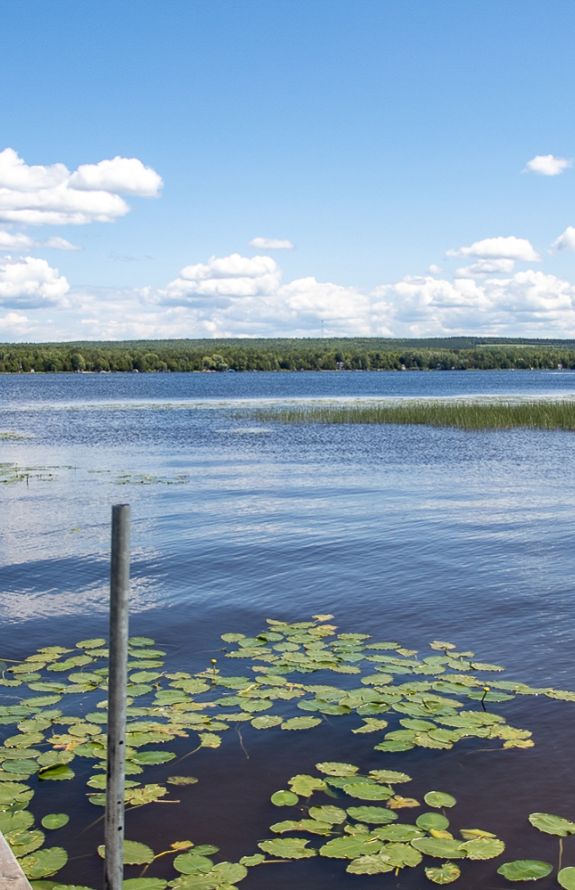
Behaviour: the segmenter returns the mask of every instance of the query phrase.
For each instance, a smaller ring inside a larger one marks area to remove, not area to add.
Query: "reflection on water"
[[[186,669],[201,667],[219,648],[219,633],[226,630],[258,631],[266,615],[294,620],[318,612],[334,612],[340,627],[422,647],[433,638],[447,639],[509,667],[511,676],[536,684],[575,688],[573,599],[575,454],[573,434],[526,431],[477,432],[401,427],[289,427],[255,424],[244,408],[260,399],[450,396],[484,393],[574,395],[575,377],[569,374],[477,372],[468,374],[96,375],[0,377],[0,430],[18,430],[34,438],[0,442],[1,461],[37,468],[52,466],[53,480],[35,479],[1,486],[0,539],[0,650],[13,658],[47,642],[64,643],[103,632],[106,618],[110,504],[130,501],[133,511],[133,630],[159,638],[174,664]],[[540,809],[575,817],[569,738],[575,728],[575,707],[527,699],[511,705],[514,723],[536,729],[537,747],[530,751],[486,752],[465,743],[454,750],[385,755],[387,765],[416,775],[415,794],[437,786],[457,794],[462,826],[486,825],[510,841],[509,858],[533,854],[526,813]],[[336,722],[290,740],[289,754],[279,754],[270,734],[250,739],[248,761],[237,739],[227,740],[221,752],[199,752],[189,769],[203,777],[186,815],[186,831],[174,824],[182,815],[161,812],[166,836],[219,842],[230,858],[252,848],[276,816],[266,801],[268,794],[319,759],[357,759],[357,738]],[[341,862],[323,861],[274,867],[273,887],[360,887],[369,880],[346,875]],[[493,863],[476,863],[465,888],[506,886],[493,877]],[[66,879],[82,883],[91,873],[79,859]],[[421,887],[421,875],[403,875],[388,886]],[[226,813],[213,800],[215,782],[226,785]],[[268,888],[270,877],[255,870],[248,887]],[[368,767],[381,766],[382,755],[362,746]],[[151,816],[146,810],[133,814],[134,833]],[[538,855],[545,857],[547,840],[539,835]]]

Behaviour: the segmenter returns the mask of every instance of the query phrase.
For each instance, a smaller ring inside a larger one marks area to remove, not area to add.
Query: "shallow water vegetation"
[[[389,766],[385,754],[422,748],[444,750],[479,739],[506,750],[533,747],[532,732],[509,724],[502,713],[491,710],[521,694],[575,702],[575,693],[498,679],[504,668],[478,659],[472,651],[459,651],[453,643],[435,640],[423,654],[393,641],[374,641],[368,634],[339,632],[330,615],[316,615],[312,620],[292,623],[273,619],[257,634],[223,633],[224,655],[196,673],[166,670],[164,653],[150,637],[131,637],[129,647],[126,805],[128,814],[134,807],[176,805],[193,793],[198,779],[183,768],[187,758],[200,749],[218,750],[229,730],[236,731],[244,749],[252,733],[275,732],[282,742],[301,732],[308,732],[339,716],[346,717],[360,752],[371,749],[381,754],[381,767],[362,772],[362,764],[318,761],[315,774],[295,774],[273,794],[269,805],[272,837],[260,841],[258,849],[236,862],[216,861],[217,847],[195,846],[190,839],[174,841],[168,849],[155,852],[144,839],[127,838],[127,869],[145,868],[125,883],[134,890],[159,890],[164,887],[228,890],[247,878],[250,868],[275,862],[318,857],[343,859],[350,875],[392,874],[420,866],[430,883],[451,884],[461,875],[460,862],[500,857],[505,844],[484,828],[453,828],[451,813],[457,799],[446,790],[429,789],[421,800],[404,791],[412,776]],[[55,811],[38,821],[34,805],[47,791],[56,810],[60,783],[70,783],[97,808],[105,804],[107,648],[104,638],[79,640],[73,647],[45,646],[18,663],[3,662],[0,682],[6,703],[0,704],[0,726],[5,727],[0,753],[0,826],[30,879],[38,881],[37,890],[67,886],[53,881],[66,870],[68,851],[51,837],[65,827],[69,814]],[[547,814],[532,814],[531,823],[541,831],[571,834],[575,824]],[[172,868],[171,879],[149,875],[158,860]],[[507,862],[501,875],[524,873],[526,867]],[[558,863],[560,878],[568,888],[573,876]],[[283,808],[297,808],[291,818],[272,819]],[[173,762],[173,773],[165,777],[165,767]]]
[[[442,427],[451,427],[470,430],[524,428],[575,431],[575,400],[539,400],[515,402],[505,401],[490,402],[468,401],[414,400],[391,404],[390,402],[364,405],[328,406],[316,406],[301,408],[269,409],[257,412],[256,416],[259,421],[266,422],[272,421],[291,424],[306,424],[313,423],[339,425],[344,424],[376,424],[423,425]]]

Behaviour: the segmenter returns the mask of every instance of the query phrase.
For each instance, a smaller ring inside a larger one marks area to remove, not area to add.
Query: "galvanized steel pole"
[[[106,798],[104,890],[121,890],[123,882],[124,800],[126,700],[128,645],[128,623],[130,507],[124,504],[112,506],[112,530],[111,553],[108,705],[107,772]]]

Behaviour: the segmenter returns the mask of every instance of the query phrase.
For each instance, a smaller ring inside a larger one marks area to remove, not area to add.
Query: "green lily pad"
[[[485,860],[495,858],[503,853],[505,849],[505,843],[501,840],[497,838],[483,838],[479,837],[468,841],[463,846],[467,853],[467,858],[473,860]]]
[[[426,867],[425,870],[426,877],[432,882],[441,885],[446,885],[454,882],[461,876],[461,870],[455,863],[447,862],[439,867]]]
[[[423,854],[437,858],[448,859],[457,859],[466,858],[467,852],[463,843],[456,840],[430,837],[428,838],[415,839],[410,843]]]
[[[54,813],[52,814],[48,814],[42,818],[41,823],[44,828],[52,830],[58,829],[66,825],[69,821],[70,817],[64,813]]]
[[[270,799],[273,805],[280,807],[287,806],[292,806],[298,803],[299,799],[298,795],[291,791],[285,790],[279,790],[272,794]]]
[[[324,791],[326,787],[325,781],[319,778],[305,774],[298,774],[290,779],[288,784],[294,793],[302,797],[309,797],[316,791]]]
[[[49,766],[40,770],[37,777],[42,780],[60,781],[73,779],[75,775],[74,771],[66,764],[55,764],[57,765]]]
[[[393,796],[393,792],[391,788],[375,784],[371,784],[367,781],[361,782],[346,783],[343,787],[345,793],[355,798],[362,800],[387,800]]]
[[[457,800],[452,795],[442,792],[436,791],[432,791],[425,794],[424,797],[425,802],[430,806],[440,808],[449,808],[455,806]]]
[[[316,764],[316,768],[323,773],[330,776],[340,776],[342,777],[355,775],[359,769],[357,766],[347,763],[337,762],[322,762]]]
[[[355,807],[348,807],[347,812],[349,817],[358,821],[370,824],[386,824],[397,820],[398,816],[394,811],[382,807],[370,806],[359,806]]]
[[[547,876],[553,871],[553,867],[550,863],[539,860],[527,860],[525,859],[512,861],[505,863],[497,869],[497,873],[501,875],[510,881],[516,882],[523,881],[534,881]]]
[[[122,890],[164,890],[168,886],[168,882],[166,879],[154,877],[139,877],[137,878],[125,879],[122,884]]]
[[[208,856],[200,854],[193,849],[190,851],[176,856],[173,863],[174,867],[179,874],[192,875],[206,874],[211,871],[214,866],[213,862]]]
[[[195,777],[191,776],[180,776],[176,775],[174,776],[167,777],[165,781],[169,784],[179,786],[183,786],[197,784],[199,780]]]
[[[26,876],[30,879],[39,879],[52,876],[62,869],[68,860],[68,854],[63,848],[58,847],[40,849],[21,859],[19,863]]]
[[[368,834],[365,836],[354,836],[350,835],[335,838],[329,841],[321,847],[319,851],[320,855],[329,858],[350,859],[356,859],[362,856],[371,855],[379,852],[384,843],[377,838]]]
[[[309,729],[321,724],[322,720],[320,718],[312,717],[294,717],[283,722],[281,725],[281,730],[304,730]]]
[[[151,863],[154,858],[154,852],[150,847],[140,842],[129,840],[124,840],[123,851],[124,864],[129,865],[142,865]],[[103,844],[98,847],[98,854],[105,859],[105,848]]]
[[[373,854],[359,857],[350,862],[346,869],[347,873],[363,875],[373,875],[387,873],[394,870],[394,866],[377,854]]]
[[[442,814],[438,813],[428,812],[429,813],[424,813],[417,817],[416,824],[418,827],[427,831],[436,830],[446,830],[449,826],[449,820]]]
[[[560,870],[557,876],[558,883],[565,890],[575,890],[575,867],[567,867]]]
[[[331,824],[340,824],[346,821],[347,815],[345,809],[330,805],[326,805],[322,806],[318,806],[310,807],[309,812],[309,816],[313,819]]]
[[[529,822],[535,827],[542,832],[556,836],[563,837],[575,834],[575,823],[565,818],[551,814],[537,812],[529,815]]]
[[[262,841],[258,845],[261,850],[275,858],[284,859],[298,859],[311,858],[316,855],[316,851],[308,847],[309,840],[301,838],[279,839]]]

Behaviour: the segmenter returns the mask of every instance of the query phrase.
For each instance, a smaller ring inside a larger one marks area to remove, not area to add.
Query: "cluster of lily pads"
[[[298,817],[271,824],[272,837],[259,842],[259,849],[236,862],[216,861],[217,847],[180,840],[158,852],[130,836],[130,809],[175,800],[171,795],[176,787],[180,798],[198,779],[177,773],[160,782],[154,781],[154,769],[172,762],[187,743],[186,755],[200,749],[218,749],[227,730],[307,732],[332,717],[349,717],[354,735],[373,737],[377,752],[401,752],[416,748],[447,749],[470,738],[491,739],[505,748],[528,748],[534,744],[529,730],[509,725],[503,715],[487,710],[493,703],[505,703],[517,695],[543,696],[573,702],[575,693],[494,679],[504,668],[477,660],[473,652],[459,650],[447,641],[432,641],[430,654],[421,654],[394,641],[373,641],[368,634],[338,632],[329,615],[317,615],[312,620],[292,623],[270,619],[260,634],[225,633],[222,657],[196,673],[166,670],[164,654],[149,637],[130,638],[126,751],[128,838],[125,847],[125,865],[142,867],[144,872],[125,881],[130,890],[192,890],[229,890],[246,878],[251,868],[273,862],[319,856],[345,860],[348,873],[359,875],[382,874],[422,865],[427,879],[436,884],[452,883],[460,876],[459,860],[491,859],[502,855],[504,842],[485,829],[461,828],[455,834],[445,813],[456,801],[446,792],[430,791],[423,800],[431,810],[420,813],[413,823],[399,820],[398,812],[424,806],[419,800],[399,794],[394,787],[411,780],[407,774],[382,768],[362,774],[356,764],[317,763],[318,774],[293,776],[272,798],[272,805],[296,807]],[[106,786],[107,650],[104,639],[86,639],[71,647],[45,646],[19,663],[3,662],[0,682],[6,704],[0,705],[0,725],[8,728],[0,749],[0,827],[36,890],[61,890],[68,886],[57,879],[67,866],[67,850],[49,839],[69,821],[67,813],[53,812],[38,821],[34,814],[34,798],[54,782],[76,780],[88,773],[86,793],[92,805],[103,806]],[[499,872],[509,881],[534,880],[551,872],[550,864],[522,859],[499,867]],[[532,824],[548,833],[575,834],[575,822],[547,814],[532,814]],[[568,890],[575,887],[575,868],[560,866],[557,881]],[[147,874],[158,860],[171,862],[172,879]]]

